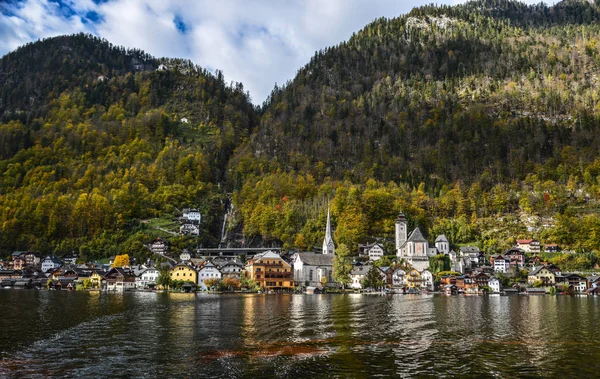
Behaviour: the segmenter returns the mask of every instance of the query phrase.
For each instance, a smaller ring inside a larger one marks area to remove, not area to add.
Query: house
[[[541,250],[541,246],[539,241],[531,239],[517,239],[516,243],[516,247],[527,253],[539,253]]]
[[[0,270],[0,281],[2,280],[11,279],[15,279],[22,278],[22,274],[20,271],[16,270]]]
[[[456,276],[456,286],[459,291],[463,291],[465,293],[477,293],[479,288],[477,282],[471,277],[467,275],[459,275],[461,276]]]
[[[186,264],[180,263],[172,268],[169,272],[172,281],[188,281],[195,284],[199,281],[198,280],[197,271],[193,268]]]
[[[498,255],[491,258],[490,257],[490,261],[493,261],[493,270],[496,272],[502,273],[506,273],[508,270],[510,266],[510,258],[506,258],[502,255]]]
[[[197,209],[193,209],[187,208],[183,210],[183,214],[182,216],[183,218],[191,223],[195,223],[198,224],[201,222],[201,214],[199,210]]]
[[[591,275],[593,276],[589,276],[586,278],[587,282],[587,288],[590,289],[600,287],[600,276],[596,275]]]
[[[141,289],[150,288],[154,288],[160,274],[158,270],[154,267],[148,267],[139,273],[136,278],[136,288]]]
[[[362,289],[362,282],[366,277],[368,273],[372,266],[370,265],[359,265],[354,267],[350,273],[350,288],[357,289]]]
[[[572,288],[574,292],[578,293],[582,293],[586,292],[587,288],[587,279],[584,277],[580,275],[573,273],[568,273],[570,274],[565,274],[563,275],[570,288]]]
[[[193,254],[189,251],[186,249],[184,249],[182,253],[181,253],[179,257],[180,261],[185,263],[186,262],[190,261],[193,257]]]
[[[512,248],[505,253],[504,257],[509,260],[511,266],[518,267],[516,268],[523,269],[525,266],[525,256],[524,251],[518,248]]]
[[[32,252],[27,252],[22,255],[22,258],[23,256],[25,262],[24,263],[26,267],[31,267],[38,266],[40,263],[41,259],[38,253]]]
[[[558,245],[556,244],[545,244],[544,247],[544,251],[547,252],[559,252],[560,250]]]
[[[62,263],[59,258],[53,255],[50,255],[45,258],[41,263],[41,270],[45,273],[52,271],[56,269],[61,266],[62,266]]]
[[[359,244],[359,256],[368,256],[370,261],[375,261],[380,259],[384,254],[384,249],[382,244],[378,243],[371,244]]]
[[[399,268],[395,270],[394,270],[392,274],[392,287],[395,288],[401,288],[405,287],[405,280],[406,272]]]
[[[167,242],[162,239],[163,238],[158,237],[149,246],[151,251],[156,254],[165,255],[168,251],[168,246]]]
[[[102,283],[103,278],[106,273],[102,271],[96,270],[94,270],[90,275],[89,279],[90,279],[91,284],[92,288],[97,289],[103,288]]]
[[[189,123],[189,119],[188,121],[187,117],[182,117],[180,120],[180,122],[185,123]]]
[[[282,259],[280,255],[272,251],[268,251],[263,253],[257,254],[250,260],[247,263],[245,270],[248,278],[255,281],[257,285],[266,290],[279,289],[290,289],[294,288],[294,274],[291,265]]]
[[[538,281],[542,281],[544,287],[554,285],[556,282],[556,274],[552,271],[546,266],[538,266],[531,271],[528,276],[528,282],[531,286],[534,282]]]
[[[13,258],[13,269],[16,270],[22,270],[25,266],[25,260],[22,256],[18,256]]]
[[[68,254],[63,257],[63,261],[66,265],[67,264],[75,265],[78,258],[78,254],[73,252]]]
[[[421,288],[426,290],[433,291],[434,289],[434,278],[432,273],[427,270],[423,270],[421,273]]]
[[[477,282],[478,287],[481,288],[489,286],[490,277],[484,272],[480,272],[472,276],[476,284]]]
[[[208,260],[205,265],[198,271],[198,283],[197,281],[198,287],[202,290],[208,290],[209,288],[205,282],[205,281],[213,279],[220,280],[222,276],[222,274],[218,268],[218,267]]]
[[[190,222],[189,222],[182,224],[180,227],[180,235],[187,236],[197,236],[201,233],[200,232],[199,226]]]
[[[322,285],[323,277],[328,285],[335,285],[333,278],[333,268],[334,254],[323,254],[311,252],[301,252],[296,254],[293,263],[294,281],[297,286],[312,286],[317,287]]]
[[[420,289],[422,285],[421,273],[415,268],[411,268],[406,274],[405,280],[407,288],[412,289],[410,288]]]
[[[221,272],[222,277],[229,277],[233,278],[240,279],[243,271],[244,267],[242,263],[235,260],[231,260],[233,261],[228,261],[217,266]],[[212,262],[215,263],[215,261]]]
[[[528,287],[525,289],[525,293],[528,295],[544,295],[546,292],[545,288],[540,288]]]
[[[119,267],[115,267],[110,269],[103,277],[105,285],[105,289],[108,291],[113,291],[122,292],[135,289],[135,284],[136,277],[130,270]]]
[[[502,290],[502,286],[500,281],[498,278],[492,277],[494,278],[489,279],[488,284],[489,287],[491,292],[494,293],[500,293]]]
[[[560,275],[562,274],[562,270],[557,266],[553,264],[546,264],[545,267],[556,275]]]
[[[160,64],[157,69],[157,71],[167,71],[168,69],[166,65],[162,64]]]

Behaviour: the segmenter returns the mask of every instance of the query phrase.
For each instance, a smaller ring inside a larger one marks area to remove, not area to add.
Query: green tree
[[[350,250],[346,244],[340,244],[336,250],[336,254],[334,258],[333,269],[333,277],[340,286],[344,289],[349,284],[351,279],[350,274],[353,268],[352,261],[352,255]]]

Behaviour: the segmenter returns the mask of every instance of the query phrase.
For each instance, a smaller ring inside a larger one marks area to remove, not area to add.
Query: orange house
[[[254,280],[261,288],[269,290],[272,289],[292,289],[294,285],[293,271],[290,265],[281,258],[279,254],[269,251],[255,255],[252,260],[248,261],[246,267],[247,278]]]

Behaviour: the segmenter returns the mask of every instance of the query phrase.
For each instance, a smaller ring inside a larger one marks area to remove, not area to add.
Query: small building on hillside
[[[168,245],[167,241],[163,240],[162,238],[158,237],[150,244],[150,249],[153,253],[157,254],[164,255],[168,252]]]
[[[509,270],[510,264],[510,259],[505,258],[503,255],[499,254],[499,255],[492,257],[491,262],[493,257],[493,270],[498,273],[505,273]]]
[[[59,258],[53,255],[51,255],[46,257],[42,262],[41,260],[41,269],[44,273],[48,273],[49,271],[53,271],[63,265]]]
[[[539,253],[541,250],[541,245],[539,241],[532,239],[517,239],[516,243],[516,247],[527,253]]]
[[[375,261],[379,259],[384,256],[384,248],[382,244],[378,243],[374,243],[372,244],[359,244],[359,256],[368,256],[370,261]]]
[[[199,226],[195,224],[190,222],[185,222],[187,223],[183,223],[180,227],[180,234],[183,236],[197,236],[200,234],[200,230]]]
[[[199,210],[197,209],[191,208],[187,208],[183,210],[183,214],[182,217],[189,222],[199,224],[201,221],[201,214]]]
[[[544,247],[544,251],[547,252],[552,253],[559,252],[560,250],[558,245],[556,244],[545,244]]]

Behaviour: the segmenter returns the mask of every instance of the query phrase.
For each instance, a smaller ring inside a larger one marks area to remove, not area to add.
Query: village
[[[440,293],[451,295],[479,295],[486,294],[517,295],[570,294],[599,295],[600,273],[566,273],[555,265],[542,261],[538,253],[559,251],[556,244],[543,245],[532,239],[519,239],[514,247],[502,254],[487,256],[475,246],[462,246],[455,252],[445,235],[439,235],[431,245],[418,227],[408,233],[408,221],[402,212],[395,221],[395,257],[390,259],[381,243],[359,245],[358,254],[346,263],[348,271],[343,281],[335,273],[336,246],[333,240],[329,209],[322,250],[309,252],[282,252],[277,249],[257,249],[255,254],[244,256],[208,256],[200,251],[185,250],[176,257],[170,254],[168,240],[156,237],[147,247],[157,258],[143,263],[131,262],[126,254],[110,257],[109,263],[79,262],[77,254],[69,254],[59,258],[54,255],[42,256],[34,252],[15,251],[9,260],[0,262],[0,288],[12,289],[84,290],[117,292],[134,291],[170,291],[193,292],[199,291],[220,292],[231,291],[271,293],[293,292],[316,293],[334,293],[349,292],[403,294]],[[185,209],[181,221],[181,233],[196,233],[202,216],[197,209]],[[450,269],[432,271],[432,261],[449,263]]]

